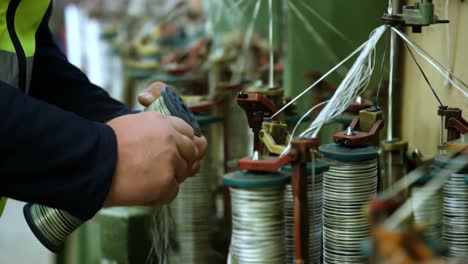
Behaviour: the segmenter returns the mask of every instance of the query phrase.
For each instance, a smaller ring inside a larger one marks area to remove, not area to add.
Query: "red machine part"
[[[189,107],[192,112],[197,113],[203,112],[211,110],[220,105],[226,100],[226,94],[223,92],[235,91],[233,90],[238,90],[242,87],[242,83],[223,83],[221,84],[220,84],[222,92],[221,93],[210,100],[206,100],[189,106]]]
[[[378,139],[379,133],[383,126],[384,125],[383,120],[380,119],[376,121],[372,127],[369,132],[363,132],[359,131],[360,125],[360,117],[355,117],[349,127],[353,132],[352,134],[348,134],[346,130],[336,133],[333,137],[333,141],[338,144],[349,146],[355,146],[368,144]]]
[[[166,65],[165,68],[166,72],[173,75],[180,75],[189,72],[199,66],[203,62],[203,58],[207,55],[204,54],[205,52],[209,48],[212,43],[212,39],[202,39],[193,45],[188,48],[184,50],[178,51],[168,55],[162,59],[162,63]]]
[[[254,134],[254,151],[258,151],[261,155],[262,151],[262,144],[258,135],[261,130],[262,123],[264,118],[272,116],[276,111],[276,107],[271,100],[264,95],[259,93],[246,93],[240,92],[237,96],[236,100],[240,107],[246,112],[249,125],[252,129]]]
[[[285,166],[289,164],[294,160],[298,159],[298,154],[297,150],[292,149],[286,154],[280,157],[272,156],[263,156],[258,160],[253,160],[252,157],[246,157],[240,160],[239,161],[239,169],[243,170],[262,172],[277,172],[280,168]]]
[[[193,104],[189,106],[190,110],[194,113],[198,113],[212,110],[222,103],[224,100],[225,99],[221,96],[217,96],[211,100],[208,100]]]
[[[254,113],[259,112],[263,113],[263,117],[268,117],[275,113],[277,109],[273,102],[264,95],[260,93],[246,93],[240,92],[237,96],[236,100],[240,107],[243,108],[247,115],[249,126],[252,127],[253,125]]]
[[[452,141],[460,138],[460,134],[464,134],[468,133],[468,122],[462,117],[462,113],[461,109],[457,108],[439,108],[438,115],[445,117],[445,127],[447,130],[447,141]]]

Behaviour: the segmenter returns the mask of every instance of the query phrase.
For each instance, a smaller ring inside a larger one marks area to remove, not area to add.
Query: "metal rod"
[[[273,88],[274,86],[274,56],[273,37],[273,11],[272,0],[269,0],[269,43],[270,47],[269,56],[269,88]]]
[[[392,155],[393,155],[392,151],[388,151],[390,152],[387,152],[387,165],[386,163],[387,169],[387,176],[386,174],[387,180],[387,190],[391,190],[393,186],[393,159]]]
[[[439,150],[442,154],[443,150],[444,142],[444,117],[442,114],[440,117],[440,136],[439,145],[440,149]]]
[[[393,139],[393,94],[394,82],[395,60],[396,36],[397,37],[395,32],[391,31],[390,44],[390,66],[389,77],[388,98],[388,117],[387,136],[387,140],[390,141]]]

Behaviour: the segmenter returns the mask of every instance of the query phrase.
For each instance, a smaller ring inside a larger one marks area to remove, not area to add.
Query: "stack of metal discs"
[[[415,223],[425,225],[426,227],[425,234],[432,240],[437,241],[441,241],[442,229],[442,200],[443,196],[441,191],[436,193],[422,205],[414,209],[414,217]],[[417,201],[421,200],[420,196],[425,196],[423,189],[423,187],[412,187],[412,201]]]
[[[321,146],[320,150],[329,161],[330,165],[329,171],[324,172],[323,183],[323,263],[362,263],[366,262],[366,258],[361,254],[361,243],[369,238],[371,234],[370,226],[364,211],[364,208],[370,199],[375,196],[377,189],[377,150],[372,147],[350,148],[343,147],[333,144]]]
[[[285,239],[285,257],[286,263],[294,263],[295,259],[295,254],[294,231],[294,204],[293,193],[291,184],[287,184],[285,187],[284,196],[284,223],[285,229],[284,233]],[[308,197],[309,200],[309,194]]]
[[[308,210],[309,230],[309,245],[308,252],[310,263],[321,263],[322,255],[322,183],[323,171],[328,170],[328,163],[320,159],[316,159],[313,165],[310,163],[307,169],[310,174],[308,177]],[[295,263],[294,223],[294,202],[292,186],[291,184],[287,184],[285,188],[284,197],[284,213],[285,237],[286,263]],[[287,173],[291,173],[291,166],[283,167],[283,172]],[[316,172],[313,176],[312,169]]]
[[[283,205],[283,198],[284,186],[290,178],[285,175],[280,173],[269,174],[253,173],[238,171],[224,176],[224,183],[230,187],[232,206],[232,232],[230,252],[232,264],[255,263],[285,264]]]
[[[212,163],[212,157],[216,154],[208,151],[201,162],[199,173],[193,177],[188,178],[180,187],[179,193],[176,199],[171,203],[171,207],[174,218],[176,247],[171,257],[172,263],[182,263],[187,264],[194,263],[210,263],[212,254],[211,240],[212,224],[214,213],[212,194],[210,187],[211,179],[213,173],[217,173],[217,170]],[[203,134],[210,140],[210,130],[203,126]]]
[[[465,167],[464,171],[452,174],[450,178],[444,186],[443,191],[443,238],[448,247],[449,253],[449,257],[458,260],[466,261],[468,258],[468,185],[465,181],[465,178],[468,177],[468,168]],[[435,160],[440,164],[444,163],[439,155]]]
[[[176,225],[175,229],[176,233],[177,247],[176,253],[181,263],[209,263],[210,245],[210,238],[212,210],[210,201],[209,182],[203,171],[200,174],[187,180],[180,187],[179,195],[170,206],[173,208],[174,220]]]

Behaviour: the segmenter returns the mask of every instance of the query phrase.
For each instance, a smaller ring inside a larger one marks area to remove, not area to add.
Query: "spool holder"
[[[408,159],[407,155],[408,147],[408,142],[400,140],[396,138],[392,140],[383,140],[380,144],[382,151],[382,159],[386,161],[384,168],[384,173],[380,175],[381,179],[379,185],[379,190],[385,190],[391,186],[408,172]],[[405,197],[409,194],[408,190],[405,190]]]
[[[252,130],[254,134],[254,152],[257,151],[261,154],[263,149],[259,134],[262,128],[262,123],[265,117],[269,117],[273,115],[277,110],[276,106],[265,95],[258,93],[245,93],[241,92],[237,95],[236,100],[239,105],[246,113],[249,126]]]
[[[165,65],[164,69],[168,74],[177,76],[185,74],[193,70],[199,66],[203,63],[203,57],[206,57],[206,51],[210,49],[213,40],[207,39],[202,39],[193,45],[184,50],[175,52],[164,57],[162,61]]]
[[[384,125],[382,117],[382,111],[378,108],[368,108],[359,112],[359,116],[355,117],[350,125],[347,130],[334,134],[333,141],[338,144],[346,146],[360,146],[368,144],[376,143],[378,139],[380,130],[382,129]]]
[[[275,172],[287,164],[291,164],[292,170],[292,176],[291,180],[292,184],[294,200],[294,229],[295,255],[296,261],[301,261],[298,263],[309,263],[308,256],[308,251],[309,244],[308,237],[309,231],[308,210],[307,187],[307,165],[311,160],[311,150],[318,147],[318,141],[311,139],[298,139],[291,142],[291,150],[286,154],[280,157],[276,157],[260,156],[258,160],[252,159],[252,157],[247,157],[239,161],[239,169],[258,173],[267,172]]]
[[[438,115],[445,118],[444,124],[447,131],[447,141],[451,141],[459,139],[461,134],[465,134],[468,133],[468,122],[462,116],[462,110],[458,108],[438,108]]]
[[[78,228],[82,223],[80,219],[64,211],[46,207],[46,206],[29,203],[23,208],[23,212],[29,226],[32,231],[41,243],[52,252],[57,253],[62,249],[65,238]],[[189,124],[194,129],[194,133],[197,137],[202,135],[200,126],[194,115],[180,97],[169,87],[164,87],[161,91],[161,95],[165,105],[173,117],[174,116],[180,118]],[[35,217],[33,211],[37,208],[37,211],[48,212],[43,215],[44,219]]]
[[[260,131],[265,133],[276,130],[272,126],[281,124],[269,119],[264,123],[264,117],[269,117],[276,112],[276,107],[267,97],[259,93],[239,93],[236,99],[239,105],[246,111],[248,122],[254,133],[254,153],[259,154],[252,157],[245,157],[239,161],[239,169],[254,173],[276,172],[287,164],[291,164],[292,178],[291,178],[294,200],[294,225],[295,259],[301,263],[309,263],[308,248],[308,237],[309,231],[307,191],[307,165],[311,160],[311,149],[318,149],[318,140],[314,139],[299,139],[291,141],[291,148],[286,154],[279,156],[262,156],[261,153],[265,146],[264,140],[269,137],[260,137]],[[280,144],[285,142],[275,142]]]

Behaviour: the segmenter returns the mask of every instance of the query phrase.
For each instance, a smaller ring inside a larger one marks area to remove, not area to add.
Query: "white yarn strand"
[[[273,118],[284,110],[295,102],[301,97],[313,88],[332,73],[340,67],[355,55],[364,48],[368,41],[364,43],[359,47],[355,50],[343,60],[335,66],[311,85],[308,87],[302,92],[297,96],[290,101],[280,109],[274,114],[272,115],[272,119]]]
[[[301,133],[300,137],[316,137],[323,124],[328,121],[343,113],[358,94],[363,91],[367,87],[375,65],[375,55],[376,45],[387,28],[386,26],[380,26],[371,33],[369,40],[364,43],[364,46],[359,56],[330,100],[318,116],[312,123],[307,130]]]
[[[324,24],[327,28],[333,32],[350,46],[353,46],[353,42],[351,39],[347,38],[345,34],[332,24],[318,12],[309,5],[306,4],[306,1],[301,2],[305,9],[315,16],[320,22]],[[292,5],[293,5],[292,2],[288,2]]]
[[[334,63],[339,60],[338,59],[337,55],[335,53],[330,47],[330,46],[318,32],[305,16],[301,13],[300,9],[291,1],[288,2],[290,10],[296,15],[296,17],[304,24],[304,28],[310,35],[314,37],[316,42],[320,45],[323,51],[327,53],[332,62]],[[338,69],[338,73],[343,76],[346,72],[347,70],[349,70],[344,67],[344,69]]]
[[[240,57],[240,70],[235,72],[235,77],[233,78],[236,82],[240,82],[242,78],[247,62],[247,57],[248,52],[254,32],[255,28],[255,23],[257,19],[259,13],[262,0],[258,0],[255,5],[252,15],[252,18],[248,27],[244,38],[242,50],[242,54]]]
[[[451,72],[450,69],[445,66],[439,62],[435,59],[409,38],[409,37],[399,30],[395,28],[391,28],[395,32],[410,46],[424,59],[432,66],[443,76],[451,83],[453,87],[454,87],[466,97],[468,97],[468,92],[464,91],[464,89],[457,84],[454,80],[458,81],[465,89],[468,89],[468,85],[462,80]]]

